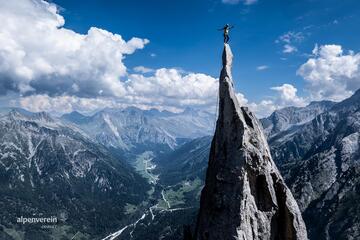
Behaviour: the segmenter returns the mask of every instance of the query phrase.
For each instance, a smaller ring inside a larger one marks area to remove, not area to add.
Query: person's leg
[[[225,43],[228,43],[229,39],[229,36],[227,34],[225,37]]]

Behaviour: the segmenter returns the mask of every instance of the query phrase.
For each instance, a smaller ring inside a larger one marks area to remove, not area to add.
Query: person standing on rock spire
[[[295,199],[290,191],[271,157],[271,153],[260,122],[247,107],[241,106],[236,96],[231,72],[232,68],[233,55],[229,44],[225,43],[222,58],[222,67],[219,79],[219,108],[215,131],[209,153],[209,158],[204,187],[201,192],[199,212],[194,232],[188,226],[184,227],[184,240],[282,240],[308,240],[307,231],[299,208]]]
[[[223,31],[224,41],[224,43],[228,43],[229,39],[229,30],[235,27],[233,26],[229,26],[231,25],[227,24],[222,28],[217,30],[222,31]]]

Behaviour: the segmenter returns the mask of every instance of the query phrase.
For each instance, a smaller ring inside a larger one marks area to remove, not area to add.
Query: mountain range
[[[2,215],[0,239],[24,239],[28,240],[51,239],[69,239],[76,234],[80,239],[89,239],[89,237],[100,237],[108,229],[112,229],[126,221],[126,215],[124,209],[127,205],[138,205],[145,200],[146,193],[150,188],[146,180],[137,173],[121,159],[114,158],[105,147],[97,143],[76,129],[62,123],[43,112],[32,114],[24,111],[13,110],[0,117],[0,134],[1,138],[0,151],[0,190],[1,194],[0,207]],[[53,216],[60,217],[65,221],[60,223],[54,228],[50,228],[45,231],[38,224],[16,224],[16,218],[25,217],[48,217]]]
[[[359,161],[360,153],[359,149],[360,143],[359,137],[360,131],[360,89],[353,96],[339,103],[327,101],[314,102],[305,107],[291,107],[275,111],[271,116],[260,120],[267,135],[272,155],[275,162],[280,169],[286,181],[298,203],[306,223],[310,239],[357,239],[359,235],[360,219],[360,209],[356,203],[359,199],[360,174]],[[205,173],[203,169],[207,166],[208,154],[204,154],[191,160],[192,151],[208,151],[210,144],[210,139],[206,139],[200,150],[197,145],[190,149],[185,148],[186,144],[179,148],[177,152],[189,151],[188,157],[179,155],[179,159],[170,157],[168,161],[177,161],[187,158],[188,166],[192,166],[191,162],[196,163],[199,170],[204,172],[193,174],[198,177]],[[190,167],[178,171],[185,172],[191,171]],[[171,167],[163,173],[171,172]]]
[[[215,118],[214,114],[189,108],[187,108],[182,112],[178,113],[174,113],[166,111],[159,111],[155,109],[146,110],[142,110],[135,107],[129,107],[124,109],[112,109],[108,108],[98,112],[91,116],[85,116],[77,112],[66,114],[61,117],[64,120],[75,125],[97,141],[107,147],[112,148],[126,152],[131,152],[140,153],[147,149],[153,150],[158,149],[164,151],[173,150],[187,140],[212,134]]]
[[[133,107],[124,109],[105,109],[90,116],[75,112],[55,118],[45,113],[33,113],[20,109],[1,109],[0,114],[0,159],[1,197],[0,208],[4,216],[0,226],[0,239],[61,239],[52,236],[69,236],[79,231],[85,240],[93,235],[95,240],[118,231],[118,239],[142,239],[147,235],[151,239],[181,239],[182,225],[194,221],[199,204],[200,192],[203,187],[215,117],[210,113],[189,109],[180,113],[152,110],[142,110]],[[352,96],[339,103],[327,101],[314,102],[305,107],[290,107],[276,111],[270,116],[260,120],[266,133],[273,159],[298,203],[307,227],[309,239],[358,239],[360,230],[360,210],[357,204],[360,194],[359,146],[360,118],[360,90]],[[18,225],[13,222],[18,215],[47,214],[57,214],[59,209],[69,213],[68,220],[55,231],[47,232],[30,225]],[[124,226],[128,229],[119,233]]]
[[[359,149],[360,143],[360,89],[352,97],[334,105],[308,122],[295,129],[288,129],[269,139],[271,151],[287,180],[301,208],[308,227],[309,234],[312,239],[357,239],[360,235],[360,207],[356,203],[360,198],[360,174],[359,161],[360,153]]]
[[[74,112],[55,118],[44,112],[34,113],[18,108],[2,108],[0,112],[0,135],[1,139],[0,156],[1,199],[0,203],[3,219],[0,224],[1,230],[0,239],[68,239],[76,234],[77,239],[98,239],[139,217],[146,210],[148,214],[153,201],[160,201],[165,207],[151,209],[151,214],[167,210],[161,195],[162,188],[154,186],[148,181],[146,173],[138,171],[138,167],[148,170],[145,166],[147,159],[140,157],[150,149],[149,156],[159,153],[168,153],[190,139],[211,134],[213,114],[188,108],[181,113],[153,110],[141,110],[134,107],[123,109],[105,109],[90,116]],[[16,225],[16,217],[57,216],[61,213],[67,215],[67,220],[56,228],[45,231],[38,225]],[[165,219],[170,214],[163,214]]]
[[[327,101],[322,101],[312,102],[305,107],[286,107],[275,111],[268,117],[260,119],[265,133],[268,137],[272,138],[274,136],[278,133],[289,129],[294,128],[312,120],[318,115],[330,109],[336,103],[331,101]]]

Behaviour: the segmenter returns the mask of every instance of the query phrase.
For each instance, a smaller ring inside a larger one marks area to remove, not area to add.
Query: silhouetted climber
[[[229,39],[229,30],[235,27],[233,26],[229,26],[231,25],[227,24],[222,28],[217,30],[222,31],[223,31],[224,41],[224,43],[228,43]]]

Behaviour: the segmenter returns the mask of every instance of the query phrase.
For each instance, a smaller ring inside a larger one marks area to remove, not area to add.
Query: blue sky
[[[176,69],[186,78],[188,72],[207,75],[217,79],[221,67],[220,56],[222,48],[222,34],[216,30],[227,22],[236,26],[231,33],[230,43],[235,57],[233,75],[237,91],[242,94],[248,104],[253,106],[259,112],[264,111],[257,107],[264,100],[272,101],[270,109],[291,105],[303,105],[312,100],[330,99],[338,101],[352,93],[355,87],[360,87],[357,67],[360,47],[360,2],[355,0],[305,0],[301,1],[289,0],[195,0],[169,0],[147,1],[134,0],[110,1],[91,0],[85,1],[55,0],[57,14],[65,18],[65,24],[61,28],[68,29],[76,33],[86,35],[91,27],[102,29],[114,34],[119,34],[126,42],[135,37],[150,40],[129,54],[124,53],[122,63],[126,68],[126,76],[136,73],[133,68],[139,66],[151,69],[144,76],[152,75],[158,69]],[[21,97],[39,94],[52,97],[61,96],[72,96],[68,89],[61,92],[48,91],[43,81],[36,80],[30,84],[35,90],[26,91],[12,89],[6,93],[8,99],[20,92]],[[328,51],[324,48],[323,53],[331,52],[339,58],[336,64],[340,67],[342,61],[347,61],[349,55],[351,60],[349,68],[352,72],[345,71],[341,76],[322,67],[322,58],[327,59],[329,68],[333,68],[331,57],[321,57],[321,47],[329,45],[333,51]],[[330,74],[329,80],[338,82],[328,85],[347,84],[342,92],[335,92],[330,85],[327,91],[319,93],[319,80],[313,74],[320,75],[321,80]],[[305,66],[302,72],[298,72],[301,67],[311,59],[316,60],[316,66]],[[290,96],[283,96],[285,89],[283,84],[291,85]],[[187,104],[183,102],[177,105],[175,103],[169,107],[180,109]],[[89,94],[77,94],[75,96],[89,98]],[[318,54],[313,54],[316,43],[319,48]],[[341,47],[342,54],[335,46]],[[297,89],[295,97],[293,87]],[[44,57],[51,65],[51,60]],[[82,89],[81,84],[75,87]],[[268,108],[265,102],[262,107]],[[13,9],[18,6],[8,6]],[[208,107],[212,103],[204,104]],[[141,106],[147,105],[141,102]],[[197,103],[193,106],[201,106]],[[23,101],[22,106],[26,106]]]
[[[87,1],[86,7],[78,1],[66,0],[53,1],[64,8],[62,13],[66,20],[65,26],[80,32],[85,32],[92,26],[97,26],[122,35],[126,39],[136,36],[149,39],[150,43],[145,49],[128,58],[126,62],[130,67],[140,65],[152,68],[169,67],[178,67],[188,71],[207,73],[215,77],[219,75],[220,61],[219,56],[222,49],[222,34],[215,30],[227,23],[235,24],[236,28],[231,32],[231,39],[230,43],[236,58],[234,65],[233,73],[237,89],[244,93],[250,100],[261,100],[264,96],[273,94],[269,87],[285,83],[294,84],[301,92],[304,82],[301,77],[296,76],[296,69],[307,60],[306,54],[310,54],[316,44],[337,44],[356,52],[360,51],[360,28],[355,26],[360,26],[360,2],[355,0],[351,1],[327,0],[305,0],[301,1],[279,0],[270,1],[260,0],[252,5],[236,4],[225,4],[218,0],[144,1],[107,1],[93,0]],[[301,32],[304,36],[304,40],[293,44],[298,48],[298,52],[290,54],[283,53],[283,44],[275,43],[278,38],[289,31],[294,32]],[[266,71],[257,71],[257,67],[263,65],[270,66]],[[156,58],[150,57],[150,53],[156,53]]]

